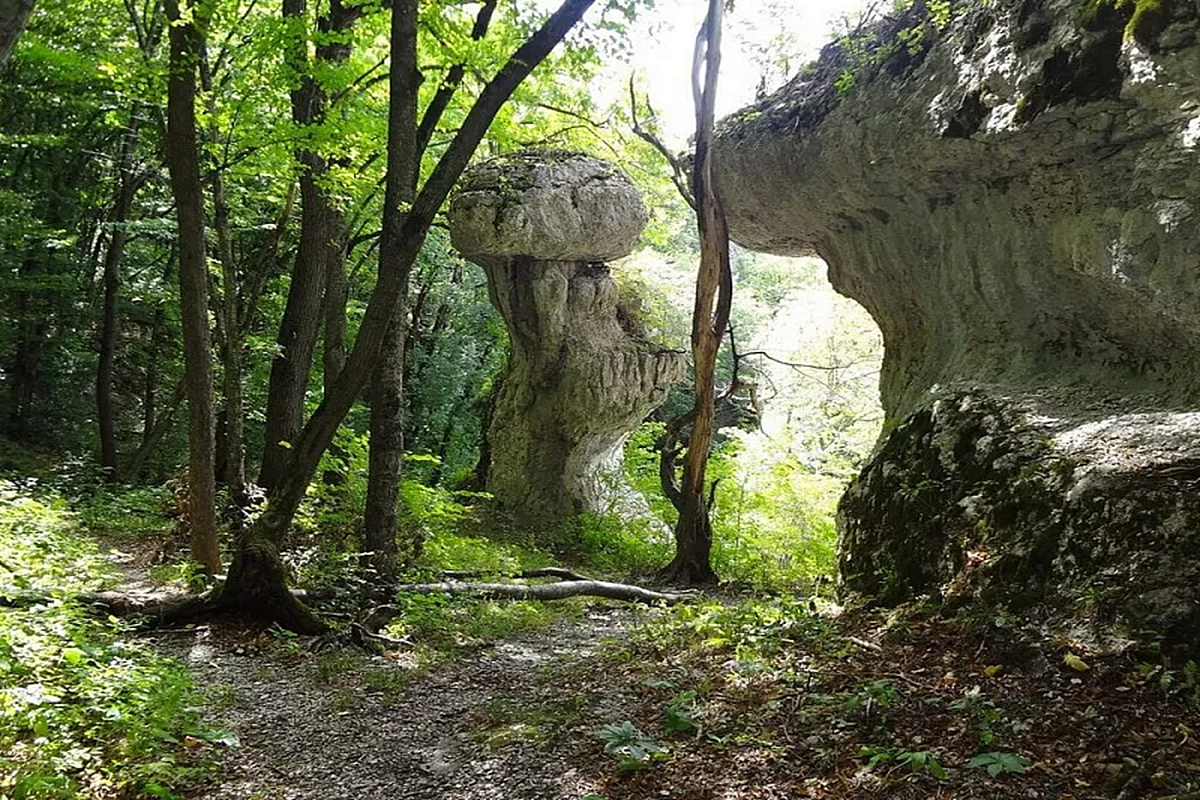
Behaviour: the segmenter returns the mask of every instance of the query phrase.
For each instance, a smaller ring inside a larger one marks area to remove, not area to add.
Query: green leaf
[[[1078,656],[1072,653],[1069,653],[1064,656],[1063,661],[1065,665],[1078,672],[1087,672],[1091,667]]]
[[[81,662],[85,654],[82,649],[73,647],[69,648],[65,648],[62,652],[62,657],[65,662],[71,665],[76,665]]]
[[[1028,760],[1016,754],[999,752],[989,752],[976,755],[967,763],[969,768],[985,768],[991,777],[996,777],[1004,773],[1023,774],[1030,763]]]

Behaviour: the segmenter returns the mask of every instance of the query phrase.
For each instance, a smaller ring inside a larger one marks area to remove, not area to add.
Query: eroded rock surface
[[[580,511],[611,511],[628,491],[620,476],[620,447],[625,437],[664,399],[670,386],[685,375],[686,356],[643,341],[622,325],[619,290],[606,263],[632,251],[648,218],[638,192],[620,171],[606,162],[569,152],[519,153],[491,161],[469,170],[450,206],[451,232],[456,248],[487,271],[491,299],[506,322],[512,345],[510,360],[502,377],[488,434],[491,456],[487,485],[500,503],[526,519],[558,519]]]
[[[1189,472],[1200,438],[1200,361],[1200,55],[1197,2],[1174,1],[1127,31],[1133,3],[1121,9],[1074,0],[995,0],[958,15],[944,31],[925,23],[922,42],[862,67],[834,47],[778,94],[726,121],[716,148],[717,181],[735,240],[757,250],[824,257],[835,288],[861,302],[880,324],[886,347],[881,393],[891,433],[842,504],[842,567],[848,588],[892,598],[957,591],[1070,604],[1096,578],[1087,596],[1098,600],[1108,586],[1125,585],[1109,609],[1132,626],[1160,623],[1177,637],[1200,632],[1196,592],[1175,592],[1200,570],[1200,531],[1194,499],[1200,477]],[[878,28],[881,42],[924,23],[922,3]],[[839,92],[834,83],[857,69],[853,89]]]

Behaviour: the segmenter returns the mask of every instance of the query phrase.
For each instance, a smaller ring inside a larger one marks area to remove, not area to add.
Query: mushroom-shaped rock
[[[609,162],[566,151],[538,151],[519,153],[489,161],[472,168],[461,181],[451,206],[453,242],[462,255],[476,262],[526,257],[542,261],[608,262],[631,254],[649,218],[638,191],[621,171]]]
[[[866,59],[833,45],[779,93],[725,121],[713,148],[715,180],[734,240],[753,249],[824,257],[835,288],[863,304],[881,327],[886,347],[881,387],[889,434],[840,505],[842,585],[895,600],[926,594],[956,594],[1073,610],[1141,629],[1155,627],[1175,641],[1200,641],[1200,466],[1200,269],[1200,8],[1194,3],[1094,3],[1087,14],[1078,0],[999,0],[959,5],[946,26],[929,19],[928,4],[917,3],[862,34],[881,48]]]
[[[625,256],[633,249],[648,217],[637,190],[614,165],[572,152],[521,152],[486,162],[467,171],[450,205],[450,233],[457,250],[486,269],[491,299],[506,323],[513,348],[500,382],[489,432],[488,488],[502,505],[526,520],[560,519],[581,511],[608,511],[630,491],[620,478],[620,444],[686,372],[686,356],[643,341],[623,327],[619,290],[605,261]]]

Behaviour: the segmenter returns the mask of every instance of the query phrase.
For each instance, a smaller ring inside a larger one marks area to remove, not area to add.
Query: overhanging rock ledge
[[[1129,32],[1131,9],[1076,0],[996,0],[957,15],[943,31],[931,22],[922,4],[877,26],[879,42],[919,27],[920,44],[854,66],[836,45],[780,92],[724,121],[715,148],[716,179],[735,240],[753,250],[823,257],[835,288],[863,304],[882,329],[886,351],[881,387],[888,435],[840,505],[841,578],[846,589],[894,601],[923,594],[972,597],[1046,609],[1134,635],[1149,629],[1193,649],[1200,632],[1200,120],[1200,2],[1177,0]]]

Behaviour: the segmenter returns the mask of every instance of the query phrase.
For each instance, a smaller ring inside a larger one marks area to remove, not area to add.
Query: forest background
[[[97,623],[68,598],[80,589],[113,582],[94,546],[71,536],[80,525],[114,548],[174,530],[156,554],[155,577],[182,588],[204,586],[206,566],[187,556],[186,538],[196,519],[187,491],[188,435],[176,197],[168,167],[169,23],[156,0],[41,0],[5,71],[0,96],[0,407],[5,435],[0,456],[0,534],[9,589],[63,593],[51,607],[5,612],[0,668],[6,685],[4,745],[18,755],[4,780],[33,796],[67,796],[84,780],[143,787],[181,778],[158,761],[163,731],[199,731],[180,672],[124,640],[120,623]],[[197,55],[196,125],[208,255],[209,323],[212,330],[221,545],[227,555],[261,485],[271,485],[271,451],[283,459],[292,442],[270,429],[272,368],[283,347],[294,264],[303,259],[306,207],[319,199],[340,257],[328,259],[311,369],[299,377],[302,418],[315,410],[353,345],[377,276],[388,129],[389,14],[377,5],[284,3],[284,10],[249,0],[197,5],[191,10],[210,14]],[[817,260],[786,260],[735,250],[734,328],[742,388],[712,457],[714,568],[726,582],[768,592],[808,591],[834,574],[835,502],[878,436],[879,333],[862,308],[832,292]],[[400,577],[421,579],[454,569],[504,572],[561,562],[614,578],[647,575],[670,561],[673,510],[658,492],[657,447],[665,422],[687,406],[685,385],[628,440],[624,471],[648,505],[639,513],[589,514],[560,527],[520,529],[491,507],[478,469],[494,381],[506,358],[507,339],[480,270],[455,254],[438,216],[413,267],[407,291],[411,317],[401,353],[404,464],[397,502]],[[613,270],[643,336],[685,350],[698,247],[693,213],[679,196],[657,151],[632,132],[629,80],[642,122],[679,148],[681,95],[650,78],[673,49],[647,55],[691,26],[657,17],[647,4],[611,2],[593,12],[502,105],[475,158],[530,148],[576,149],[617,162],[643,191],[652,218],[640,250]],[[416,21],[417,107],[422,112],[420,177],[426,180],[469,117],[470,102],[546,17],[539,5],[426,3]],[[368,581],[370,391],[348,413],[302,502],[280,553],[292,582],[349,592]],[[784,81],[812,41],[776,21],[801,20],[792,4],[776,0],[732,15],[729,37],[750,53],[724,85],[763,94]],[[398,634],[422,629],[444,644],[467,628],[481,636],[538,616],[519,604],[502,611],[466,602],[455,607],[414,601],[392,625]],[[735,354],[725,348],[719,379],[730,380]],[[308,117],[297,111],[298,95],[311,101]]]
[[[99,466],[126,480],[159,487],[177,475],[187,443],[178,391],[182,373],[173,205],[163,163],[164,49],[151,6],[97,2],[68,9],[39,5],[4,86],[4,270],[0,290],[9,313],[0,334],[7,430],[12,441],[66,454],[95,476]],[[324,329],[320,345],[327,360],[352,341],[374,278],[386,113],[386,14],[364,14],[346,37],[345,62],[314,62],[332,111],[319,124],[297,125],[287,112],[287,90],[299,78],[283,57],[291,27],[271,8],[223,3],[209,33],[208,89],[202,92],[200,129],[208,177],[221,180],[228,220],[209,219],[209,229],[227,237],[230,265],[222,265],[219,244],[210,260],[215,321],[228,294],[240,302],[246,452],[253,473],[265,446],[266,391],[296,246],[296,147],[313,150],[330,165],[321,180],[345,219],[345,330]],[[751,414],[725,433],[719,450],[718,571],[729,578],[762,583],[832,571],[832,504],[875,440],[880,419],[875,390],[881,346],[872,322],[856,305],[831,293],[817,261],[788,260],[737,251],[734,331],[745,360]],[[678,143],[680,93],[657,69],[641,72],[630,42],[662,40],[668,53],[686,29],[678,14],[610,6],[536,72],[491,127],[479,156],[530,147],[575,148],[617,161],[639,185],[653,213],[643,248],[614,271],[650,340],[685,350],[697,244],[691,212],[677,195],[658,153],[632,134],[626,79],[634,75],[643,118],[662,105],[662,137]],[[413,275],[411,335],[405,349],[404,437],[410,507],[421,486],[454,503],[453,491],[482,489],[476,471],[492,382],[505,358],[506,339],[478,268],[459,259],[436,228]],[[537,8],[504,7],[483,41],[466,37],[475,6],[430,6],[422,18],[421,62],[467,64],[464,82],[482,81],[539,16]],[[346,479],[315,483],[301,520],[320,542],[352,533],[361,522],[370,410],[361,402],[351,411],[322,472]],[[725,84],[735,103],[751,70],[758,94],[780,84],[814,39],[772,21],[804,18],[771,2],[731,15],[731,38],[742,45]],[[684,400],[683,387],[631,442],[626,468],[657,514],[621,528],[648,545],[635,567],[647,568],[660,554],[669,506],[659,501],[651,460],[653,439]],[[430,139],[426,169],[464,111],[452,104]],[[306,394],[309,409],[320,399],[326,360],[315,359]],[[431,78],[422,85],[424,108],[440,86]],[[98,412],[91,387],[105,387]],[[228,387],[219,356],[217,384]]]

